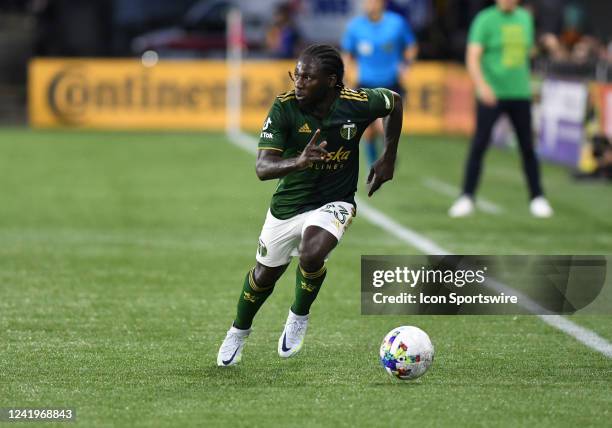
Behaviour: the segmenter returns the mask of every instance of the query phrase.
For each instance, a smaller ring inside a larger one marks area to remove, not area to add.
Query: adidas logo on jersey
[[[312,132],[310,128],[307,123],[303,123],[305,124],[301,126],[298,131],[300,133],[308,133],[310,134]]]

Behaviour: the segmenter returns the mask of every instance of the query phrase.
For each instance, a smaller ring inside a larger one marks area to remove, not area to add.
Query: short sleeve
[[[350,53],[354,55],[356,51],[356,40],[353,29],[353,20],[348,25],[342,37],[341,46],[342,50]]]
[[[527,17],[528,27],[527,32],[528,30],[528,37],[529,49],[531,50],[535,45],[535,37],[534,33],[535,31],[534,27],[534,23],[532,15],[528,13],[526,13]]]
[[[402,18],[402,27],[403,31],[402,32],[404,47],[406,48],[411,46],[415,44],[416,42],[416,38],[412,29],[410,25],[406,20]]]
[[[362,89],[368,96],[369,111],[373,118],[385,117],[393,111],[395,100],[392,91],[385,88],[378,88],[374,89]]]
[[[486,41],[486,29],[484,16],[481,12],[473,21],[470,27],[468,38],[468,44],[475,44],[479,45],[484,46]]]
[[[287,139],[287,132],[286,119],[281,106],[281,101],[277,99],[272,106],[263,124],[258,145],[258,149],[267,149],[276,150],[281,152],[284,151]]]

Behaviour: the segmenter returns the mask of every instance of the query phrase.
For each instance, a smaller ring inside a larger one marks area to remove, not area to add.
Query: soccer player
[[[219,350],[217,361],[218,366],[229,366],[240,362],[244,344],[257,311],[271,294],[277,281],[287,268],[293,255],[300,257],[296,272],[295,297],[278,344],[278,354],[285,358],[295,355],[302,347],[307,328],[310,309],[324,281],[327,270],[325,262],[342,237],[357,212],[354,197],[357,188],[359,163],[358,148],[360,137],[370,123],[384,116],[385,148],[381,156],[373,165],[367,180],[369,197],[393,177],[398,143],[402,125],[402,102],[398,93],[385,89],[348,89],[343,86],[344,64],[338,51],[329,45],[311,45],[302,52],[297,61],[294,76],[294,90],[277,96],[261,130],[255,171],[260,180],[280,179],[260,234],[255,266],[246,275],[239,298],[236,316]]]
[[[476,16],[470,28],[467,52],[467,69],[476,87],[477,95],[476,130],[472,141],[465,172],[462,194],[449,210],[450,217],[463,217],[471,214],[474,210],[474,196],[481,172],[482,160],[490,141],[493,126],[502,113],[508,114],[518,139],[523,162],[523,168],[527,178],[531,198],[530,209],[533,216],[543,218],[552,216],[553,210],[544,196],[540,181],[539,165],[533,146],[530,76],[530,54],[533,48],[534,30],[532,16],[523,8],[518,6],[518,0],[497,0],[496,4],[485,9]]]
[[[386,0],[364,0],[363,7],[365,14],[357,17],[350,21],[342,40],[343,59],[348,67],[357,68],[358,82],[357,87],[366,88],[384,87],[401,94],[400,76],[404,69],[416,58],[418,49],[412,29],[402,16],[393,12],[385,11]],[[364,135],[366,152],[369,166],[373,164],[377,157],[376,139],[383,133],[382,121],[377,120],[366,131]]]

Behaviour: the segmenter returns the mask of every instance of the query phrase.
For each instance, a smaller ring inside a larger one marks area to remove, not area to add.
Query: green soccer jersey
[[[505,13],[496,6],[492,6],[485,9],[478,14],[471,25],[469,35],[469,43],[481,45],[484,51],[481,60],[482,71],[485,79],[499,99],[522,99],[531,98],[529,57],[534,41],[534,35],[533,20],[529,12],[520,7],[509,13]]]
[[[293,90],[277,97],[263,125],[258,148],[282,152],[283,158],[297,157],[312,137],[317,128],[321,130],[319,141],[327,141],[328,155],[325,160],[313,163],[309,168],[291,173],[280,179],[272,199],[270,209],[273,216],[279,219],[286,219],[334,201],[343,201],[355,204],[354,197],[357,187],[359,171],[359,142],[362,134],[369,124],[377,118],[387,116],[394,109],[394,100],[391,91],[382,88],[353,90],[344,87],[334,102],[327,116],[322,120],[300,109]]]

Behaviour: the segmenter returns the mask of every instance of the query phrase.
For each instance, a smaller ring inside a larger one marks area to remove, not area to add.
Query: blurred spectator
[[[508,115],[517,136],[530,196],[530,210],[533,216],[540,218],[552,217],[553,211],[545,197],[541,183],[539,167],[533,144],[530,74],[530,55],[534,42],[534,29],[532,16],[523,8],[518,6],[518,0],[497,0],[496,5],[486,8],[477,15],[470,28],[466,59],[468,71],[474,83],[477,93],[476,128],[467,159],[463,183],[462,194],[449,210],[450,217],[464,217],[474,213],[474,200],[481,173],[484,155],[489,146],[493,127],[502,114]]]
[[[400,84],[400,78],[403,70],[417,57],[417,43],[409,24],[402,16],[390,11],[385,11],[385,0],[364,0],[363,4],[364,14],[356,17],[348,23],[347,28],[342,40],[343,58],[346,66],[357,70],[358,82],[357,87],[374,88],[383,87],[401,94],[403,91]],[[370,125],[363,134],[365,140],[369,165],[373,164],[378,156],[376,145],[377,137],[383,133],[382,120],[377,120]]]
[[[570,48],[577,44],[584,35],[586,30],[584,5],[577,2],[568,2],[563,9],[563,27],[560,36],[562,44]]]
[[[539,44],[544,54],[554,61],[561,62],[570,62],[576,64],[584,64],[593,63],[607,56],[605,51],[606,49],[603,43],[591,33],[585,6],[582,2],[571,0],[540,0],[533,2],[536,21],[539,25]]]
[[[278,6],[275,11],[272,23],[266,34],[266,46],[267,52],[276,58],[295,58],[300,48],[300,36],[297,30],[292,17],[294,12],[292,4],[285,3]]]

